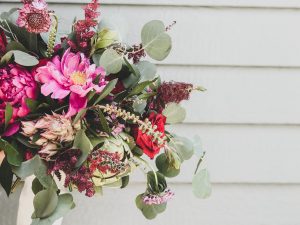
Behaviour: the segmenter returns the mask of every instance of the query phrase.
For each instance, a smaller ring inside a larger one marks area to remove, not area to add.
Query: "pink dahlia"
[[[19,16],[17,20],[17,23],[19,27],[25,27],[28,32],[35,33],[39,33],[48,32],[51,25],[51,17],[50,13],[47,8],[47,3],[43,0],[32,0],[34,1],[24,2],[25,3],[23,8],[19,10]]]
[[[0,124],[4,122],[4,115],[7,102],[12,105],[13,109],[13,116],[10,122],[14,122],[16,118],[25,117],[30,111],[26,104],[26,98],[35,99],[37,98],[37,85],[35,81],[33,76],[24,68],[17,65],[10,64],[7,67],[0,69]]]
[[[66,117],[72,116],[87,106],[87,98],[86,96],[90,91],[95,90],[98,94],[102,91],[107,83],[105,80],[105,72],[102,67],[98,67],[94,64],[90,65],[90,60],[82,53],[72,53],[69,48],[64,54],[60,60],[59,56],[54,57],[52,61],[48,62],[46,66],[43,66],[37,69],[36,80],[43,84],[41,88],[42,94],[46,96],[50,95],[54,99],[64,99],[70,94],[70,100],[69,110]],[[98,75],[100,75],[99,83],[95,84],[94,82]]]

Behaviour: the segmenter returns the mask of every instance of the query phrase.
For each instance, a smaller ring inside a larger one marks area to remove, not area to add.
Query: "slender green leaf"
[[[38,107],[38,101],[28,98],[25,99],[26,104],[32,113],[36,112],[36,111]]]
[[[81,109],[77,114],[74,120],[73,121],[72,125],[75,125],[78,121],[82,119],[82,117],[86,114],[87,110],[86,107],[85,109]]]
[[[86,160],[88,156],[93,148],[93,146],[90,141],[88,137],[86,136],[85,131],[86,130],[79,130],[76,135],[74,140],[74,144],[73,148],[78,149],[80,149],[82,152],[82,154],[78,161],[76,165],[76,167],[80,167]]]
[[[13,113],[13,108],[11,104],[10,103],[6,103],[5,114],[5,127],[6,129],[12,117]]]
[[[13,178],[13,174],[11,168],[11,167],[8,162],[6,158],[5,157],[0,167],[0,183],[3,188],[8,196],[10,195],[12,186]]]
[[[118,81],[118,79],[113,79],[115,80],[110,81],[105,87],[101,93],[99,95],[97,99],[94,103],[94,105],[98,104],[98,103],[109,95],[115,87]]]

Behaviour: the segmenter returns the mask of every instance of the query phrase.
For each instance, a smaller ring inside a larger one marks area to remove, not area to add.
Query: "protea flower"
[[[9,103],[13,108],[13,114],[12,118],[11,123],[15,121],[16,118],[20,118],[26,116],[30,111],[26,104],[26,99],[28,98],[32,99],[36,99],[37,95],[37,85],[32,75],[24,68],[20,66],[11,64],[6,67],[0,69],[0,124],[4,122],[4,114],[7,103]]]
[[[58,56],[54,57],[52,61],[48,62],[46,66],[41,67],[37,69],[36,80],[42,83],[41,91],[43,95],[47,96],[51,94],[52,99],[63,99],[70,95],[70,104],[68,112],[66,117],[70,117],[74,115],[82,109],[86,107],[87,103],[87,98],[86,96],[90,91],[95,90],[98,94],[103,90],[107,82],[105,80],[105,72],[102,67],[98,67],[94,64],[91,65],[89,59],[85,57],[85,55],[81,53],[72,53],[69,48],[64,54],[62,58]],[[99,83],[95,84],[92,82],[100,75]]]
[[[48,32],[51,25],[51,16],[49,11],[47,8],[47,3],[43,0],[33,0],[31,1],[24,1],[24,5],[22,9],[19,10],[19,16],[17,20],[17,23],[19,27],[25,27],[25,28],[28,32],[35,33],[39,33]]]
[[[22,122],[22,134],[30,138],[33,143],[41,147],[39,153],[46,157],[47,160],[57,153],[57,146],[59,142],[61,144],[73,141],[75,137],[76,132],[81,128],[80,121],[74,125],[72,125],[72,120],[64,115],[53,113],[53,115],[47,115],[36,121],[28,121]],[[33,137],[35,133],[40,133],[40,138],[36,141],[33,142]]]

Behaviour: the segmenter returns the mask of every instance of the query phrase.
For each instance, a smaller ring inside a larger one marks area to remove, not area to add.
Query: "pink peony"
[[[60,60],[59,56],[54,57],[52,61],[48,62],[46,66],[43,66],[37,69],[36,80],[43,84],[41,88],[42,94],[46,96],[53,94],[50,96],[54,99],[64,99],[70,94],[70,100],[69,110],[66,117],[71,117],[81,110],[87,106],[87,99],[86,95],[92,90],[95,90],[98,94],[103,90],[107,82],[105,80],[105,72],[102,67],[98,67],[94,64],[91,65],[89,59],[85,57],[83,53],[72,53],[69,48],[64,54]],[[94,84],[93,82],[98,75],[101,75],[100,79],[98,84]]]
[[[16,118],[23,117],[29,113],[29,109],[26,104],[25,100],[28,98],[32,99],[36,99],[37,95],[37,85],[35,81],[33,76],[24,68],[20,66],[10,64],[4,68],[0,69],[0,124],[4,123],[4,115],[7,102],[12,105],[13,109],[13,116],[10,122],[14,122]]]
[[[31,1],[26,1],[24,2],[24,6],[23,8],[19,10],[19,16],[17,20],[17,23],[19,27],[25,27],[28,32],[35,33],[39,33],[48,32],[50,28],[51,24],[51,18],[50,13],[47,8],[47,3],[43,0],[35,0]]]

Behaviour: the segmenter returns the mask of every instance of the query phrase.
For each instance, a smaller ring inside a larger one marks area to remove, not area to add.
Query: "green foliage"
[[[150,220],[154,219],[159,214],[165,211],[166,209],[167,204],[166,203],[159,205],[147,205],[142,201],[143,194],[139,194],[141,195],[138,195],[135,202],[138,209],[140,209],[142,213],[145,217],[146,218]]]
[[[36,111],[38,107],[38,103],[39,105],[38,101],[28,98],[25,99],[26,104],[32,113],[36,112]]]
[[[6,51],[8,52],[14,50],[18,50],[24,52],[28,52],[28,51],[20,42],[12,41],[8,43],[6,47]]]
[[[95,45],[95,49],[102,49],[107,47],[111,45],[115,42],[118,41],[118,36],[119,36],[117,32],[115,31],[110,30],[106,28],[103,28],[98,34],[98,38]]]
[[[5,114],[5,129],[6,129],[12,117],[13,113],[13,108],[11,104],[10,103],[6,103]]]
[[[170,36],[166,33],[166,29],[165,26],[162,21],[154,20],[149,22],[143,27],[142,32],[141,34],[143,47],[149,56],[154,59],[160,61],[164,60],[169,54],[171,50],[172,46],[172,41]]]
[[[192,184],[193,188],[193,192],[196,197],[204,199],[209,197],[211,195],[212,191],[212,187],[210,181],[210,176],[208,170],[204,169],[202,171],[201,169],[198,173],[194,175]]]
[[[11,168],[11,167],[8,162],[6,158],[5,157],[0,167],[0,183],[3,188],[8,196],[10,195],[12,186],[13,178],[13,174]]]
[[[154,193],[158,194],[161,193],[166,190],[167,186],[167,184],[164,175],[159,172],[157,172],[151,171],[147,173],[147,188],[150,193]]]
[[[17,166],[21,165],[22,159],[22,157],[16,149],[9,143],[3,139],[0,139],[0,149],[3,150],[6,154],[7,160],[10,165]]]
[[[13,172],[20,178],[25,179],[25,178],[30,176],[34,174],[36,170],[38,170],[43,166],[43,162],[42,161],[38,155],[35,156],[35,157],[27,161],[21,163],[21,165],[17,167],[13,167]]]
[[[11,53],[12,53],[14,57],[14,61],[18,64],[20,65],[29,67],[37,65],[39,62],[37,58],[29,54],[19,50],[12,50]]]
[[[167,121],[166,122],[170,124],[174,124],[183,122],[186,116],[186,111],[183,107],[176,103],[169,103],[165,108],[163,111],[163,115],[167,117]]]
[[[129,182],[129,176],[125,176],[121,178],[122,182],[122,184],[121,189],[122,189],[128,186]]]
[[[32,190],[35,195],[44,189],[44,188],[43,186],[37,178],[35,178],[32,183]]]
[[[98,95],[96,100],[95,101],[93,105],[96,105],[105,98],[112,92],[116,85],[118,81],[118,79],[113,79],[115,80],[110,81],[105,87],[102,92]]]
[[[174,148],[176,152],[181,159],[182,161],[187,160],[188,160],[193,156],[195,152],[194,149],[194,143],[187,138],[173,135],[175,136],[171,138],[170,137],[170,141],[168,145],[172,148]]]
[[[106,50],[105,50],[100,59],[100,66],[104,67],[107,73],[107,75],[111,74],[115,74],[121,71],[123,62],[123,57],[116,52],[116,51],[112,49],[108,49]]]
[[[73,148],[76,149],[80,149],[82,153],[82,154],[79,159],[76,165],[76,167],[80,167],[86,160],[89,154],[93,148],[93,146],[90,141],[85,132],[85,130],[81,129],[83,130],[78,131],[76,134],[74,141]]]
[[[143,90],[144,91],[146,87],[147,87],[156,81],[156,79],[148,81],[145,81],[140,83],[135,86],[129,94],[128,97],[129,97],[140,94],[140,92],[141,94]]]
[[[33,220],[31,225],[51,225],[57,220],[67,214],[69,211],[75,207],[75,203],[73,202],[73,198],[71,194],[63,194],[58,196],[58,201],[57,206],[55,210],[49,217],[41,219],[42,218],[38,218],[34,219]]]
[[[82,117],[86,114],[87,110],[86,108],[82,109],[76,114],[74,121],[73,119],[73,121],[72,125],[75,125],[78,121],[82,119]]]
[[[58,202],[58,197],[55,190],[51,188],[49,189],[43,190],[37,193],[34,199],[33,203],[35,211],[34,210],[33,218],[46,218],[50,216],[55,210],[57,206]]]
[[[137,65],[137,67],[141,75],[141,81],[152,80],[156,77],[157,73],[157,69],[155,65],[147,61],[140,61]]]
[[[163,174],[164,176],[172,178],[173,177],[177,176],[180,172],[180,168],[175,168],[172,164],[172,162],[168,159],[166,154],[164,153],[160,155],[156,158],[156,167],[158,168],[159,172]]]

